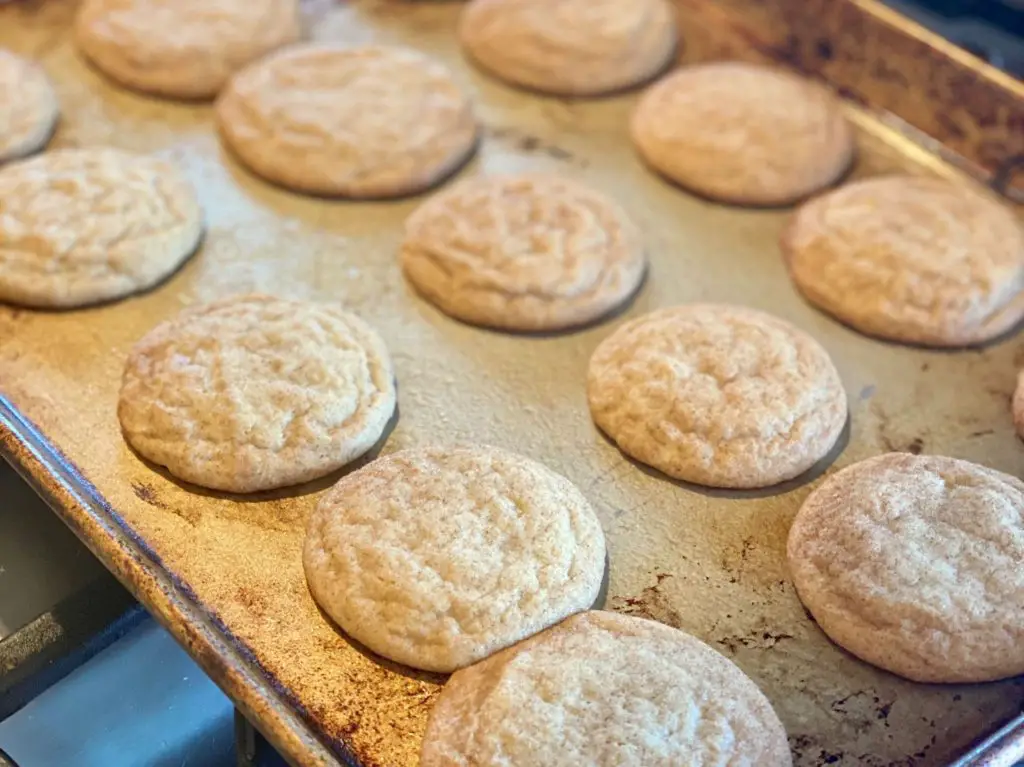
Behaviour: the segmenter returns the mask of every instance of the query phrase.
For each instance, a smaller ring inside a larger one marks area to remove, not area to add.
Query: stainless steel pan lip
[[[949,765],[949,767],[1013,767],[1024,763],[1024,712],[981,741],[958,759]]]
[[[359,767],[355,757],[340,743],[326,746],[301,715],[302,707],[285,695],[276,682],[238,645],[230,641],[230,632],[196,603],[188,588],[162,566],[158,555],[119,520],[116,513],[98,492],[43,434],[0,393],[0,454],[88,547],[91,551],[152,614],[192,656],[250,720],[259,721],[264,734],[291,764],[302,765],[340,765]],[[283,740],[276,734],[282,731],[295,733],[294,739]],[[106,545],[96,545],[98,531]]]

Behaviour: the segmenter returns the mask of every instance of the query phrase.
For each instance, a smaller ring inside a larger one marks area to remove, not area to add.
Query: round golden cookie
[[[128,357],[121,385],[118,414],[125,437],[139,454],[185,481],[217,490],[245,493],[298,484],[329,474],[363,455],[379,441],[396,407],[396,391],[388,352],[379,334],[358,318],[330,304],[303,303],[254,294],[231,297],[187,311],[155,327],[135,345]]]
[[[599,593],[605,566],[605,544],[601,525],[586,499],[570,481],[526,457],[484,446],[410,449],[381,458],[342,479],[322,498],[308,524],[303,561],[310,592],[326,613],[349,635],[380,655],[416,668],[445,673],[475,662],[592,605]]]
[[[470,179],[432,197],[407,219],[402,254],[403,270],[416,289],[447,314],[473,324],[522,331],[557,330],[589,323],[621,306],[635,293],[643,278],[646,261],[641,233],[616,202],[581,184],[553,175],[532,174]]]
[[[682,67],[648,89],[636,107],[631,122],[631,137],[643,160],[656,171],[684,187],[706,197],[730,203],[781,206],[807,196],[837,181],[852,162],[855,151],[853,133],[842,113],[838,99],[824,86],[782,69],[735,62],[721,62]]]
[[[212,98],[219,92],[234,72],[275,49],[298,41],[302,35],[298,0],[84,0],[76,19],[75,32],[77,47],[103,73],[124,86],[140,91],[173,98],[194,99]]]
[[[71,308],[119,298],[148,289],[169,276],[196,250],[203,234],[203,214],[190,184],[172,164],[158,159],[112,149],[62,149],[0,168],[0,301],[42,308]]]
[[[696,638],[660,623],[603,611],[580,613],[524,642],[454,674],[441,691],[429,719],[421,753],[420,767],[449,767],[453,765],[514,765],[518,767],[618,767],[622,765],[673,767],[680,765],[757,765],[761,767],[789,767],[792,763],[786,732],[766,697],[737,666]]]
[[[809,335],[772,315],[743,307],[709,304],[693,304],[658,310],[626,323],[599,345],[591,358],[588,373],[588,397],[593,420],[626,454],[675,478],[701,485],[730,488],[768,487],[801,474],[827,455],[839,438],[847,418],[847,401],[841,380],[827,352]]]
[[[4,49],[0,49],[0,164],[35,153],[46,145],[53,133],[59,118],[59,105],[51,83],[40,66]]]
[[[294,190],[321,195],[357,198],[386,198],[415,194],[440,182],[466,162],[476,146],[478,128],[471,102],[443,65],[411,49],[381,46],[349,47],[313,44],[292,48],[266,58],[234,76],[216,104],[217,123],[223,140],[244,164],[264,178]]]
[[[864,460],[833,475],[807,498],[793,522],[788,541],[789,567],[800,598],[824,632],[840,646],[871,664],[918,682],[963,683],[995,680],[1024,674],[1024,482],[995,470],[953,458],[895,453]]]
[[[495,76],[513,84],[546,93],[568,96],[595,96],[625,89],[648,80],[667,67],[676,49],[677,31],[675,16],[668,0],[472,0],[462,11],[459,33],[463,47],[477,64]]]
[[[797,211],[782,238],[782,248],[792,280],[810,303],[865,334],[902,342],[941,347],[954,347],[982,343],[1007,331],[1024,318],[1024,229],[1012,211],[968,188],[937,178],[886,176],[852,183],[806,203]]]

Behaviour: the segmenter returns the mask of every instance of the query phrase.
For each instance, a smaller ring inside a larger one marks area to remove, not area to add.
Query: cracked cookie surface
[[[676,21],[670,4],[664,0],[632,0],[624,3],[617,0],[474,0],[466,5],[460,20],[459,36],[463,47],[482,68],[505,81],[541,92],[569,96],[593,96],[619,91],[650,79],[669,64],[677,44]]]
[[[406,222],[402,258],[404,273],[421,293],[449,315],[471,323],[514,330],[556,330],[584,324],[615,310],[633,295],[642,280],[646,261],[640,232],[617,203],[583,185],[554,175],[533,174],[475,179],[463,182],[427,200]]]
[[[412,449],[388,455],[341,479],[321,500],[308,525],[303,558],[307,581],[316,601],[344,631],[376,653],[416,668],[445,673],[475,662],[592,605],[599,592],[605,565],[605,543],[601,526],[588,501],[571,482],[536,462],[512,453],[485,446]]]
[[[789,567],[800,598],[826,634],[838,644],[869,663],[919,682],[982,682],[1024,674],[1024,483],[1014,477],[960,459],[893,453],[859,462],[835,474],[808,497],[792,524],[788,544]]]
[[[835,444],[847,420],[847,401],[841,380],[827,352],[808,334],[769,314],[741,307],[710,304],[692,304],[658,310],[626,323],[600,345],[591,358],[588,373],[588,398],[593,420],[626,454],[675,478],[708,486],[739,488],[767,487],[800,475],[828,453]]]
[[[112,149],[63,149],[0,168],[0,300],[35,307],[68,308],[115,299],[150,288],[176,270],[195,251],[203,232],[203,215],[191,185],[173,165],[158,159]]]
[[[57,98],[49,79],[39,65],[0,48],[0,163],[21,158],[34,153],[45,146],[53,132],[59,117],[59,108]]]
[[[298,41],[302,37],[298,0],[85,0],[78,14],[75,29],[77,45],[87,58],[112,79],[132,89],[175,98],[197,99],[214,97],[233,73],[276,48]]]
[[[578,614],[535,637],[454,674],[442,690],[429,719],[422,751],[421,767],[484,765],[504,767],[648,765],[652,767],[752,765],[788,767],[792,761],[784,728],[764,695],[733,663],[692,636],[652,621],[599,610]]]
[[[467,160],[476,144],[477,126],[471,101],[442,64],[411,49],[386,46],[347,47],[322,44],[297,46],[270,56],[235,75],[222,93],[216,105],[217,126],[225,142],[245,165],[264,178],[289,188],[315,194],[359,198],[386,198],[416,193],[443,180]]]
[[[782,69],[735,62],[720,62],[682,67],[652,86],[641,98],[632,116],[631,137],[644,160],[655,170],[684,187],[705,196],[727,202],[757,205],[782,205],[800,199],[836,181],[850,165],[855,151],[853,134],[834,95],[823,86]]]
[[[958,346],[981,343],[1004,333],[1024,317],[1024,227],[1009,209],[965,187],[937,178],[889,176],[852,183],[807,203],[795,214],[781,241],[793,282],[809,302],[861,332],[888,339],[931,346]]]
[[[186,481],[217,490],[246,493],[305,482],[330,473],[363,455],[380,439],[395,409],[396,397],[391,361],[381,337],[363,321],[333,305],[293,302],[258,294],[232,297],[186,311],[154,328],[132,348],[123,376],[118,413],[126,439],[143,456]]]

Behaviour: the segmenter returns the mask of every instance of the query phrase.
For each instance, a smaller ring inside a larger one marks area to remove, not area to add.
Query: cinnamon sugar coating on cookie
[[[893,453],[862,461],[835,474],[808,497],[794,521],[788,541],[788,561],[799,596],[821,627],[835,642],[869,663],[916,681],[956,683],[990,681],[1024,674],[1024,481],[994,470],[954,458]]]
[[[231,297],[187,311],[155,327],[131,351],[123,374],[118,413],[126,439],[141,455],[188,482],[218,490],[245,493],[297,484],[326,475],[364,454],[380,439],[395,409],[396,397],[391,363],[383,341],[365,322],[333,305],[291,301],[256,294]]]
[[[677,479],[717,487],[746,488],[766,487],[800,475],[828,453],[835,444],[847,419],[847,402],[841,380],[827,352],[810,336],[778,318],[755,310],[728,305],[694,304],[662,309],[626,323],[598,347],[591,358],[588,375],[588,397],[594,422],[627,454]]]
[[[1006,332],[1024,317],[1024,228],[1014,214],[996,201],[962,185],[931,177],[888,176],[855,182],[807,203],[795,214],[781,241],[792,280],[809,302],[863,333],[892,340],[938,347],[979,344]]]
[[[83,54],[107,76],[129,88],[171,98],[206,99],[214,97],[235,72],[273,50],[298,41],[302,35],[298,0],[85,0],[79,10],[75,26],[76,43]]]
[[[631,136],[641,156],[652,168],[682,186],[704,196],[726,202],[757,205],[783,205],[801,199],[835,182],[851,164],[855,149],[853,132],[843,116],[838,99],[824,86],[783,69],[736,62],[719,62],[682,67],[649,88],[639,101],[632,118]]]
[[[420,669],[448,672],[475,662],[594,604],[605,570],[605,543],[601,526],[588,501],[572,483],[535,461],[487,446],[409,449],[379,459],[344,478],[322,498],[308,524],[303,561],[310,590],[322,608],[351,636],[382,656]]]
[[[292,189],[319,195],[359,198],[387,198],[417,193],[440,182],[465,162],[475,147],[478,129],[472,103],[444,65],[412,49],[392,46],[347,46],[324,44],[310,44],[290,48],[261,60],[235,76],[217,101],[216,114],[219,131],[226,144],[246,166],[266,179]]]
[[[664,0],[474,0],[463,9],[459,31],[461,44],[479,66],[507,82],[541,92],[569,96],[595,96],[625,89],[650,79],[669,64],[677,44],[676,20],[670,3]]]
[[[656,622],[609,612],[595,611],[578,614],[537,636],[466,669],[456,672],[443,688],[430,717],[421,754],[421,766],[490,765],[497,767],[572,767],[576,765],[673,767],[684,764],[788,767],[792,764],[786,733],[766,697],[732,662],[692,636]]]
[[[514,330],[556,330],[584,324],[615,310],[631,297],[643,278],[646,261],[641,233],[617,203],[586,186],[555,175],[527,174],[472,179],[434,196],[408,218],[402,252],[403,271],[417,289],[446,313],[471,323]]]
[[[0,168],[0,198],[3,202],[3,215],[0,219],[0,300],[34,307],[71,308],[119,298],[150,288],[171,274],[194,252],[203,234],[203,214],[192,186],[175,166],[160,159],[107,148],[57,150]]]

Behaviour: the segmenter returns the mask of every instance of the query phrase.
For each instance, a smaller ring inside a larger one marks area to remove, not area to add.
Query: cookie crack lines
[[[761,692],[736,666],[698,640],[675,629],[651,621],[594,610],[576,615],[528,640],[454,674],[442,690],[429,719],[421,755],[422,767],[458,764],[509,767],[520,765],[641,764],[648,765],[704,764],[790,765],[791,759],[784,729]]]
[[[233,72],[277,48],[298,41],[301,34],[298,0],[135,0],[131,4],[120,0],[85,0],[79,10],[75,28],[76,42],[81,52],[100,70],[114,80],[130,88],[171,98],[208,99],[216,95]],[[168,36],[167,29],[176,30]]]
[[[485,446],[410,449],[381,458],[340,480],[321,501],[309,522],[304,550],[305,573],[314,598],[346,633],[381,655],[416,668],[446,672],[471,664],[594,603],[605,572],[605,543],[600,524],[588,502],[569,481],[530,459]]]
[[[417,290],[449,315],[474,324],[520,331],[561,330],[591,322],[622,306],[639,288],[647,264],[641,234],[617,203],[580,184],[554,175],[527,174],[474,179],[461,183],[427,201],[407,219],[401,257],[404,273]]]
[[[837,181],[852,163],[855,152],[853,132],[844,118],[838,100],[824,87],[779,68],[763,67],[737,62],[719,62],[682,67],[647,90],[637,105],[631,121],[631,137],[643,160],[665,177],[701,195],[726,202],[756,205],[782,205],[805,197]]]
[[[838,472],[809,496],[792,524],[788,545],[789,564],[799,596],[824,631],[839,644],[865,661],[918,682],[982,682],[1024,674],[1024,572],[1019,565],[1024,559],[1024,483],[1010,476],[957,459],[898,453],[868,459]],[[958,477],[965,486],[950,491],[948,479]]]
[[[947,347],[980,344],[999,336],[1024,318],[1024,230],[1012,212],[980,193],[939,179],[891,175],[850,184],[804,205],[793,217],[781,241],[792,281],[809,302],[850,326],[869,335],[920,345]]]
[[[391,362],[382,338],[358,318],[331,305],[293,302],[267,296],[245,294],[187,311],[153,329],[132,349],[123,377],[118,413],[127,440],[144,457],[164,467],[181,479],[213,489],[244,493],[296,484],[325,475],[364,455],[379,440],[395,410],[396,396]],[[301,418],[303,412],[316,414],[315,418]]]
[[[635,0],[625,3],[614,0],[474,0],[466,5],[460,20],[459,34],[463,47],[476,64],[491,74],[512,84],[546,93],[571,96],[598,96],[632,87],[650,79],[669,65],[677,43],[676,23],[671,5],[665,0]]]
[[[746,488],[767,487],[800,475],[828,453],[836,443],[846,420],[846,398],[842,383],[827,353],[809,336],[781,320],[754,310],[723,305],[696,304],[659,310],[624,324],[598,347],[591,359],[588,374],[588,398],[595,423],[629,455],[675,478],[716,487]]]
[[[111,148],[59,150],[1,168],[0,176],[0,300],[41,308],[72,308],[117,298],[148,289],[170,275],[195,251],[203,234],[203,215],[190,184],[175,167],[163,161]]]
[[[442,64],[410,49],[385,46],[352,47],[306,44],[271,55],[234,76],[216,104],[217,125],[224,142],[247,167],[268,180],[296,190],[321,195],[360,198],[384,198],[415,194],[440,182],[467,160],[477,144],[478,128],[472,104]],[[275,87],[290,80],[290,87]]]

